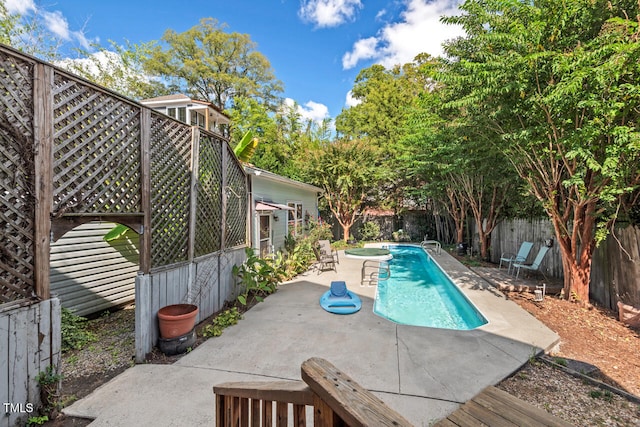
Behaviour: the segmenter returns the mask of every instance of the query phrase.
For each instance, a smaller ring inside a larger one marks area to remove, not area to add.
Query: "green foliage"
[[[609,403],[613,402],[614,394],[608,390],[603,390],[597,389],[589,392],[590,397],[594,399],[602,399]]]
[[[49,365],[46,370],[41,372],[35,377],[40,387],[40,394],[41,402],[45,411],[50,411],[59,407],[60,406],[58,400],[59,396],[58,392],[59,384],[63,377],[59,374],[57,372],[53,366]]]
[[[554,359],[553,359],[555,363],[562,366],[567,367],[568,364],[566,359],[558,357],[554,357]]]
[[[240,161],[245,162],[249,162],[253,156],[255,152],[258,145],[258,139],[253,137],[251,131],[247,131],[242,138],[237,144],[234,149],[234,152]]]
[[[249,296],[251,296],[260,302],[266,296],[275,292],[280,279],[280,275],[277,267],[274,261],[261,258],[257,256],[252,248],[246,248],[245,252],[247,257],[246,261],[240,266],[234,265],[232,269],[233,275],[239,279],[238,285],[242,293],[238,297],[238,301],[243,305],[247,305]]]
[[[367,241],[373,241],[377,240],[380,234],[380,227],[377,223],[372,221],[369,221],[364,223],[360,229],[360,240]]]
[[[171,90],[159,80],[149,78],[145,65],[145,61],[155,46],[155,42],[137,44],[129,43],[123,46],[110,42],[109,48],[98,46],[91,46],[98,52],[78,51],[85,58],[74,60],[65,59],[59,62],[60,66],[97,84],[136,100],[170,94]]]
[[[298,160],[298,166],[306,181],[320,186],[324,191],[324,197],[331,211],[343,228],[343,237],[346,241],[350,235],[348,231],[369,201],[369,197],[375,192],[381,179],[381,169],[379,168],[380,154],[378,150],[363,140],[349,140],[344,139],[321,145],[304,153]]]
[[[62,307],[61,314],[61,332],[62,338],[61,349],[63,353],[72,350],[77,350],[82,348],[89,343],[95,342],[97,338],[95,334],[87,330],[87,319],[83,317],[75,315],[71,310]]]
[[[595,245],[615,219],[619,205],[632,200],[623,196],[638,188],[640,181],[637,166],[640,161],[640,62],[639,27],[635,18],[640,12],[638,1],[577,0],[572,2],[517,2],[468,0],[461,5],[461,14],[443,21],[462,26],[468,36],[448,42],[445,48],[449,60],[438,79],[444,84],[445,108],[465,113],[474,135],[494,141],[493,146],[505,155],[528,189],[543,205],[556,230],[565,266],[571,266],[571,271],[565,271],[565,295],[576,294],[584,304],[588,302],[588,281],[592,255]]]
[[[282,91],[282,83],[275,78],[270,64],[266,57],[254,49],[257,47],[248,34],[225,31],[227,26],[211,18],[203,18],[199,24],[182,33],[178,33],[173,30],[166,30],[162,38],[162,44],[156,44],[145,62],[145,68],[150,72],[166,79],[177,88],[182,88],[195,98],[208,101],[221,108],[230,107],[236,97],[257,98],[262,103],[275,106],[278,93]]]
[[[64,42],[63,38],[59,35],[49,30],[47,19],[45,13],[32,13],[29,11],[23,15],[17,14],[9,14],[6,5],[6,0],[0,3],[0,42],[7,44],[18,50],[46,61],[52,62],[60,59],[59,48]]]
[[[103,240],[107,242],[115,240],[119,238],[125,234],[129,229],[130,228],[125,225],[119,224],[116,224],[103,238]]]
[[[55,371],[54,367],[50,365],[46,369],[46,370],[41,372],[36,376],[36,380],[40,386],[44,386],[48,385],[57,384],[62,380],[62,376]]]
[[[204,337],[208,338],[211,337],[217,337],[222,335],[224,329],[230,326],[237,324],[242,317],[237,308],[234,307],[219,314],[213,319],[211,324],[205,326],[202,331]]]
[[[27,421],[27,426],[31,426],[42,425],[49,421],[49,417],[46,415],[42,415],[44,416],[34,416],[30,417]]]
[[[399,242],[407,242],[411,240],[411,238],[409,234],[402,229],[400,229],[392,233],[392,237],[394,241]]]

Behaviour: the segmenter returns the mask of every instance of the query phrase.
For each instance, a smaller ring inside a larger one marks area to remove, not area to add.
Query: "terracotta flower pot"
[[[199,310],[197,306],[189,304],[176,304],[163,307],[158,312],[159,327],[161,336],[166,339],[180,337],[190,332],[195,327],[195,320]]]

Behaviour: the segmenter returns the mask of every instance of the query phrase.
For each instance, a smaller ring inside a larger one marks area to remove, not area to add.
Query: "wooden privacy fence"
[[[640,228],[632,226],[627,226],[623,228],[616,228],[596,249],[593,255],[590,288],[590,298],[607,308],[618,311],[617,302],[620,301],[640,308]],[[544,240],[554,236],[552,224],[546,219],[531,220],[515,219],[502,221],[492,233],[491,248],[491,262],[498,263],[502,252],[517,253],[520,245],[523,241],[529,241],[535,243],[530,255],[529,262],[533,259],[539,248],[544,244]],[[541,265],[541,269],[547,277],[563,278],[563,270],[560,250],[558,245],[554,244],[545,257]]]

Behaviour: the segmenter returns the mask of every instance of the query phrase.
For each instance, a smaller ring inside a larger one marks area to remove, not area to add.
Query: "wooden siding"
[[[139,266],[139,235],[130,229],[123,237],[110,242],[105,242],[104,237],[116,224],[107,222],[92,222],[79,226],[67,233],[60,239],[51,245],[51,291],[57,294],[63,306],[78,315],[84,316],[134,302],[135,298],[135,279]]]
[[[255,201],[269,201],[285,205],[290,202],[302,202],[303,215],[309,214],[315,221],[318,217],[317,192],[306,190],[297,186],[271,180],[262,179],[261,177],[252,176],[253,205],[251,206],[251,210],[254,214],[252,217],[253,228],[252,241],[252,245],[255,249],[259,247],[259,219],[255,214]],[[272,220],[273,236],[272,243],[276,251],[284,247],[284,240],[288,232],[287,226],[288,218],[288,211],[284,210],[273,211],[274,222]]]
[[[60,362],[60,301],[55,298],[0,313],[0,379],[0,402],[14,404],[14,410],[4,411],[0,421],[0,427],[6,427],[26,424],[27,419],[32,415],[26,411],[28,404],[32,404],[35,410],[40,403],[39,387],[35,379],[38,374],[46,370],[50,366],[58,367]]]

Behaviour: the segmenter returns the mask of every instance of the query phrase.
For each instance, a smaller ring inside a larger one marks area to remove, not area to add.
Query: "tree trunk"
[[[343,232],[343,239],[345,243],[347,242],[350,236],[350,229],[352,224],[344,223],[342,224]]]
[[[464,228],[467,210],[466,201],[461,197],[452,189],[447,189],[447,195],[449,200],[449,204],[444,204],[454,221],[456,232],[456,243],[460,243],[464,242]]]
[[[594,212],[596,203],[588,203],[573,207],[573,215],[572,228],[570,234],[564,225],[562,217],[552,217],[552,222],[561,252],[564,276],[564,295],[566,299],[573,300],[585,305],[589,305],[589,295],[590,277],[593,252],[595,248],[595,217]]]

